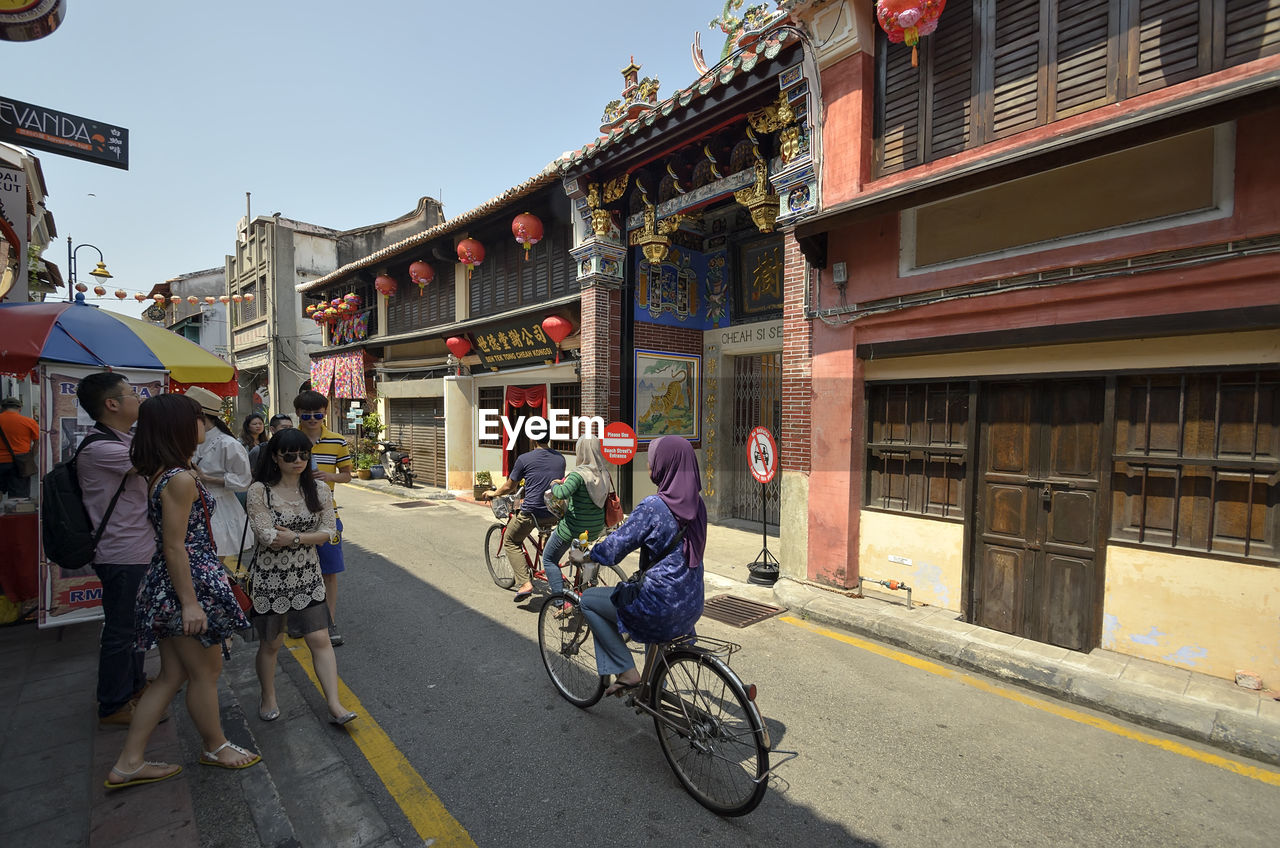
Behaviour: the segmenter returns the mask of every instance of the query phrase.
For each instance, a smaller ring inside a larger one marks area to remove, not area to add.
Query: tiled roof
[[[548,165],[537,174],[469,211],[365,256],[315,280],[299,284],[294,288],[300,292],[308,292],[343,279],[356,271],[383,263],[408,250],[460,229],[509,203],[523,198],[546,186],[559,180],[559,174],[554,165]]]
[[[769,60],[775,58],[784,47],[800,39],[794,27],[783,24],[763,33],[758,40],[734,53],[711,68],[688,87],[678,91],[646,113],[617,127],[607,135],[559,158],[552,164],[562,171],[568,171],[598,156],[625,137],[636,134],[643,128],[652,126],[660,117],[665,118],[690,107],[696,101],[730,82],[740,73],[751,72],[762,58]]]

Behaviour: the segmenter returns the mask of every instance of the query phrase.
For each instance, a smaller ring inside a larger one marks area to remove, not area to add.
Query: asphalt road
[[[1001,696],[1002,685],[980,678],[993,692],[929,672],[777,618],[740,630],[704,620],[702,632],[743,644],[732,665],[746,681],[756,683],[776,748],[800,750],[802,756],[781,768],[760,808],[742,819],[721,819],[704,810],[681,789],[662,756],[651,722],[611,699],[583,712],[556,695],[540,663],[535,630],[537,605],[517,605],[489,580],[481,551],[488,510],[449,501],[403,510],[382,493],[341,487],[347,571],[340,579],[339,628],[348,641],[338,652],[340,676],[444,805],[480,846],[651,845],[980,845],[1273,846],[1280,829],[1280,788]],[[353,741],[342,737],[338,747],[403,845],[422,844],[397,803]],[[1015,697],[1061,708],[1050,700],[1010,688]],[[1221,757],[1221,752],[1183,742],[1194,750]]]

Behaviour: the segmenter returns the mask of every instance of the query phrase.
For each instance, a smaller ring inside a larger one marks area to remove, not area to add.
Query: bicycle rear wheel
[[[486,563],[493,582],[500,587],[511,589],[514,585],[514,573],[503,546],[505,523],[494,523],[488,529],[485,540],[485,553]]]
[[[767,788],[768,750],[764,740],[762,719],[737,675],[718,659],[691,651],[679,651],[667,654],[655,676],[650,705],[661,714],[653,719],[663,753],[684,788],[703,806],[724,817],[747,814],[759,804]]]
[[[539,613],[539,645],[544,665],[556,689],[566,700],[581,708],[590,707],[599,701],[606,687],[606,680],[597,670],[594,640],[577,596],[571,593],[565,592],[549,596]],[[563,600],[567,613],[562,617],[556,617],[562,610],[555,605],[556,600]]]

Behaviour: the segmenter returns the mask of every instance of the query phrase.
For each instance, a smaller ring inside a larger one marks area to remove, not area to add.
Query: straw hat
[[[197,401],[206,414],[220,416],[222,409],[222,400],[217,394],[205,388],[197,386],[192,386],[185,391],[184,395]]]

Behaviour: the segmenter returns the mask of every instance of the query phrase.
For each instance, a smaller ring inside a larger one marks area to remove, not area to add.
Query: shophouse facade
[[[293,220],[276,214],[240,220],[235,254],[226,257],[225,293],[230,299],[230,356],[239,373],[240,393],[237,405],[238,414],[292,412],[292,400],[303,383],[310,379],[311,352],[322,344],[322,333],[314,322],[305,318],[299,287],[326,276],[345,262],[439,222],[442,216],[439,201],[423,196],[412,212],[387,222],[344,231]]]
[[[954,611],[978,625],[1077,651],[1103,648],[1229,678],[1240,668],[1280,680],[1280,160],[1272,150],[1280,125],[1280,3],[995,2],[952,0],[917,50],[885,40],[868,1],[785,3],[810,32],[835,33],[819,56],[823,109],[822,212],[794,228],[805,284],[788,294],[787,313],[802,317],[812,336],[808,578],[854,589],[859,576],[907,581],[917,599]]]
[[[309,306],[333,307],[354,294],[364,321],[349,312],[324,322],[325,347],[314,355],[313,386],[334,398],[333,408],[344,410],[353,398],[378,411],[386,427],[383,436],[413,454],[416,478],[425,485],[471,491],[475,473],[484,470],[500,480],[529,442],[524,437],[508,449],[505,435],[480,432],[481,409],[513,421],[557,407],[576,415],[580,407],[578,341],[579,301],[569,249],[572,243],[571,207],[550,167],[477,208],[348,263],[328,276],[298,288]],[[512,234],[512,220],[523,213],[535,216],[542,228],[541,239],[526,252]],[[482,246],[483,260],[469,266],[459,262],[459,244],[469,240]],[[553,315],[573,331],[557,345],[546,333],[542,324]],[[553,448],[571,452],[572,440],[554,440]]]

